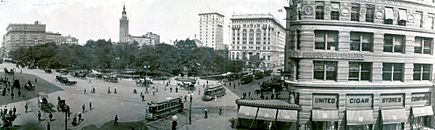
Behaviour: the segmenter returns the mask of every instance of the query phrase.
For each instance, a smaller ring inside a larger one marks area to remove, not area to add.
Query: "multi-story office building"
[[[229,50],[229,55],[232,60],[241,60],[248,59],[252,56],[257,56],[265,60],[263,67],[275,69],[283,69],[284,65],[284,58],[285,36],[285,29],[273,15],[269,14],[244,14],[242,15],[233,15],[231,19],[231,30]]]
[[[71,35],[65,36],[63,36],[59,33],[50,32],[46,32],[46,36],[45,43],[55,43],[56,45],[65,44],[78,44],[78,39],[74,37],[69,36]]]
[[[200,16],[199,23],[199,40],[203,43],[205,47],[209,47],[217,50],[221,50],[224,49],[223,36],[224,16],[223,14],[218,12],[219,11],[211,11],[209,12],[199,13],[199,18]]]
[[[6,54],[10,51],[16,49],[20,47],[29,47],[37,44],[41,44],[46,42],[46,26],[45,24],[41,24],[37,21],[36,20],[34,24],[9,24],[6,29],[7,33],[3,36],[3,43],[2,48],[3,54]]]
[[[128,20],[125,8],[125,4],[123,7],[122,16],[120,19],[120,23],[119,36],[119,42],[128,42],[129,38],[129,20]]]
[[[298,113],[300,129],[322,130],[327,129],[359,129],[363,130],[370,129],[397,130],[408,129],[418,129],[434,125],[432,102],[434,70],[435,59],[434,54],[434,39],[435,35],[434,24],[435,0],[405,0],[401,1],[391,0],[370,1],[362,0],[350,0],[346,1],[336,0],[315,1],[311,0],[294,0],[287,8],[287,35],[285,71],[289,73],[287,81],[290,90],[295,99],[295,103],[302,107]]]

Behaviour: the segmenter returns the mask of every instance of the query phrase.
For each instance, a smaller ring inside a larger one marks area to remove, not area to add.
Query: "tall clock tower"
[[[122,17],[120,19],[120,23],[119,38],[119,42],[128,42],[128,36],[129,32],[128,29],[129,29],[128,25],[128,21],[129,21],[126,14],[125,5],[123,6]]]

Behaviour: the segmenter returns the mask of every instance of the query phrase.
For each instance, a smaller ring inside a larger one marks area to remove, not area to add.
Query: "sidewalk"
[[[192,123],[192,125],[186,125],[179,128],[177,129],[180,130],[232,130],[232,128],[230,126],[231,124],[229,120],[233,117],[229,117],[216,118],[202,119],[198,120],[194,120]]]

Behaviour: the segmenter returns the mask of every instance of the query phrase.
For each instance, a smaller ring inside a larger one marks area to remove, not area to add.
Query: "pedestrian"
[[[16,107],[14,105],[13,109],[13,113],[15,116],[16,112]]]
[[[35,78],[35,83],[37,83],[37,78]]]
[[[176,87],[176,91],[174,92],[178,93],[178,87]]]
[[[142,97],[142,101],[145,101],[144,96],[143,94]]]
[[[155,91],[153,91],[153,96],[155,96]]]
[[[205,113],[204,118],[207,119],[208,118],[207,111],[207,109],[204,109],[204,115]]]
[[[235,87],[233,87],[235,90],[236,85],[237,84],[232,85]]]
[[[38,120],[41,121],[41,114],[39,110],[38,111]]]
[[[86,89],[84,89],[84,94],[86,94]]]
[[[85,110],[85,105],[83,103],[82,107],[82,111],[84,114]]]
[[[222,113],[222,108],[220,106],[219,111],[219,115],[223,114]]]
[[[114,124],[116,126],[120,125],[118,123],[118,119],[117,115],[115,115]]]
[[[18,90],[18,97],[21,97],[21,90]]]
[[[251,92],[249,90],[248,94],[249,99],[250,98]]]
[[[201,91],[200,87],[198,90],[198,95],[200,95]]]
[[[231,86],[231,82],[229,82],[229,86]]]
[[[274,94],[272,92],[271,97],[271,99],[274,99]]]
[[[25,106],[25,113],[27,113],[28,109],[28,103],[26,103]]]
[[[109,95],[111,92],[110,91],[110,87],[108,87],[108,91]]]
[[[20,74],[22,74],[22,68],[20,71]]]
[[[50,122],[47,122],[47,130],[50,130]]]
[[[12,90],[11,93],[11,98],[13,101],[14,94]]]
[[[53,115],[50,111],[49,116],[50,121],[52,121]]]
[[[78,117],[78,121],[81,122],[82,120],[82,115],[79,111]]]
[[[89,109],[92,110],[92,103],[90,101],[89,105]]]
[[[114,94],[117,94],[117,90],[115,86],[114,90]]]
[[[192,104],[193,96],[193,92],[191,96],[190,94],[190,101]]]

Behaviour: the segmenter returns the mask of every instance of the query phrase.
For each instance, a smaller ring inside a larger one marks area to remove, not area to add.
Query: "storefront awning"
[[[257,113],[258,107],[241,106],[240,106],[238,113],[238,117],[240,118],[247,119],[255,119]]]
[[[408,20],[407,15],[407,14],[406,10],[404,10],[400,9],[399,12],[399,20],[402,20],[407,21]]]
[[[298,120],[298,111],[296,110],[289,110],[279,109],[278,112],[277,119],[276,119],[277,121],[286,122],[297,122]]]
[[[381,110],[381,112],[382,120],[383,124],[388,124],[399,123],[406,122],[407,120],[406,112],[405,109],[390,109],[388,110]]]
[[[312,110],[312,121],[338,121],[339,119],[338,114],[338,110]]]
[[[394,18],[394,13],[393,8],[385,8],[385,19],[388,19],[393,20]]]
[[[373,110],[348,110],[347,109],[346,114],[347,125],[363,125],[374,124],[373,114]]]
[[[422,107],[413,107],[412,109],[412,113],[414,117],[429,116],[430,116],[434,115],[433,111],[432,106],[426,106]]]
[[[271,121],[275,121],[277,109],[263,108],[259,108],[257,116],[257,120],[264,120]]]

